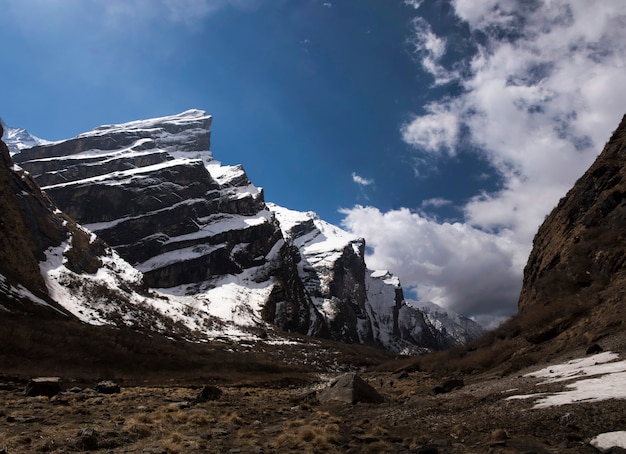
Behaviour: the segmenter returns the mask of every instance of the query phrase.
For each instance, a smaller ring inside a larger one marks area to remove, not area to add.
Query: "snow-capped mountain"
[[[283,232],[284,239],[298,248],[302,258],[298,264],[298,272],[317,310],[321,314],[333,333],[341,333],[341,339],[351,342],[377,344],[394,351],[412,351],[417,346],[438,349],[466,342],[482,334],[481,328],[471,320],[450,316],[441,308],[431,303],[428,311],[424,311],[405,302],[399,278],[387,271],[367,269],[365,261],[365,240],[349,233],[320,219],[315,213],[294,211],[268,203],[269,209],[274,212]]]
[[[61,244],[49,250],[41,267],[57,302],[87,322],[107,323],[110,318],[137,324],[138,316],[128,308],[146,307],[181,324],[197,334],[227,335],[274,325],[286,330],[348,342],[371,344],[393,351],[415,351],[421,348],[443,348],[466,340],[481,330],[476,326],[465,329],[459,325],[451,331],[452,321],[438,323],[438,312],[428,314],[405,303],[398,279],[388,273],[367,270],[364,259],[365,241],[317,218],[314,214],[294,212],[265,202],[262,190],[251,183],[241,166],[222,166],[209,151],[211,117],[197,109],[172,116],[101,127],[68,140],[21,149],[12,159],[30,174],[60,209],[113,248],[125,264],[115,264],[122,274],[150,288],[151,298],[130,299],[132,304],[114,309],[115,304],[82,304],[79,295],[63,288],[64,282],[73,280],[54,273],[62,263]]]
[[[1,138],[7,146],[12,156],[23,149],[32,147],[34,146],[47,144],[51,142],[37,137],[31,134],[27,130],[20,128],[12,128],[5,124],[0,117],[0,124],[3,126],[4,134]]]
[[[483,332],[482,328],[470,319],[462,316],[448,309],[445,309],[434,303],[427,301],[423,301],[407,300],[407,305],[416,309],[423,313],[425,318],[440,332],[444,332],[456,339],[460,345],[480,336]]]

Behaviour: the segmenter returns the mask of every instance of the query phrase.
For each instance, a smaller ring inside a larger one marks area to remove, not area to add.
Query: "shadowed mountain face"
[[[570,329],[568,336],[583,340],[589,340],[617,329],[623,329],[625,321],[624,299],[626,292],[626,119],[625,116],[596,161],[559,203],[540,228],[534,240],[534,246],[525,269],[523,286],[519,302],[519,314],[524,325],[525,335],[530,342],[542,342]]]
[[[156,290],[163,299],[180,304],[188,318],[201,319],[204,315],[230,323],[261,328],[268,322],[286,330],[345,342],[375,345],[393,351],[419,351],[425,348],[443,348],[465,342],[480,333],[480,328],[472,322],[442,312],[424,315],[421,310],[406,305],[398,279],[388,273],[368,271],[364,259],[364,241],[322,221],[310,213],[298,213],[265,203],[263,191],[251,183],[241,166],[222,166],[209,151],[211,117],[197,109],[173,116],[100,127],[69,140],[24,149],[12,158],[29,172],[50,198],[66,213],[107,243],[126,261],[142,274],[146,285]],[[214,322],[200,326],[194,324],[194,330],[219,332]]]
[[[0,309],[11,312],[16,311],[23,313],[41,312],[69,317],[70,313],[59,304],[50,293],[47,283],[41,269],[41,263],[46,261],[48,251],[59,247],[63,249],[62,258],[67,268],[78,274],[95,273],[102,265],[101,258],[110,255],[110,251],[104,243],[82,229],[58,210],[54,204],[40,189],[31,176],[13,163],[8,149],[4,142],[0,142],[0,212],[3,216],[0,220]]]

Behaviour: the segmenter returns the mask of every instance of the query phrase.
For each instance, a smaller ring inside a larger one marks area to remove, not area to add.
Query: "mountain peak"
[[[119,124],[102,125],[89,132],[81,133],[76,137],[87,137],[97,135],[109,134],[121,131],[149,131],[155,129],[162,129],[169,132],[178,132],[183,129],[191,129],[196,128],[209,130],[211,125],[212,115],[207,115],[205,111],[197,109],[191,109],[178,114],[141,120],[136,120]]]
[[[13,128],[7,125],[1,117],[0,120],[0,137],[8,148],[11,155],[18,153],[22,150],[31,147],[50,143],[50,142],[32,135],[26,130],[22,128]]]
[[[302,213],[265,203],[263,191],[250,182],[242,166],[222,166],[209,152],[211,116],[200,110],[193,109],[175,115],[102,126],[68,140],[24,150],[13,159],[34,177],[38,183],[62,210],[110,246],[132,267],[143,274],[144,283],[168,302],[166,311],[203,336],[223,335],[225,325],[233,332],[241,332],[243,327],[267,330],[271,325],[289,331],[346,342],[375,345],[391,351],[420,352],[428,348],[443,348],[463,342],[464,336],[452,335],[405,302],[399,280],[390,273],[372,275],[365,262],[365,240],[322,220],[313,212]],[[75,315],[105,322],[96,304],[89,308],[73,301]],[[44,266],[46,270],[57,263],[52,253]],[[53,273],[46,271],[51,279],[62,279]],[[185,308],[181,313],[171,308],[177,305]],[[106,308],[107,313],[128,308]]]

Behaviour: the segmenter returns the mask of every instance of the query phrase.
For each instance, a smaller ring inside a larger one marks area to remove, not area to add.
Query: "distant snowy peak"
[[[31,134],[26,130],[22,128],[13,128],[9,126],[1,119],[0,119],[4,132],[2,139],[8,147],[11,155],[18,154],[22,149],[30,148],[35,146],[48,144],[52,142],[37,137]]]
[[[387,270],[375,270],[371,272],[370,276],[375,279],[380,279],[387,284],[397,287],[401,286],[399,277],[394,275]]]
[[[446,329],[447,332],[460,338],[460,343],[464,343],[472,339],[480,336],[483,332],[482,328],[474,321],[466,317],[462,316],[451,310],[442,307],[429,301],[423,301],[407,300],[407,305],[417,309],[424,313],[426,318],[437,327]]]
[[[425,310],[409,305],[404,299],[400,279],[387,270],[368,270],[365,261],[365,240],[320,219],[315,213],[290,210],[268,202],[268,209],[275,215],[286,241],[296,247],[302,256],[298,266],[298,272],[316,308],[331,328],[331,333],[341,332],[344,341],[375,344],[390,351],[413,353],[423,352],[425,348],[439,349],[461,344],[482,334],[481,328],[472,321],[454,314],[448,314],[441,308],[432,304]]]

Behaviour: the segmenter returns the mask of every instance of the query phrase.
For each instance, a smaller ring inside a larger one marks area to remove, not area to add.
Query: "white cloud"
[[[434,85],[441,85],[447,83],[456,78],[458,74],[445,68],[441,65],[440,61],[446,52],[446,40],[433,32],[429,23],[419,16],[412,21],[413,30],[413,34],[410,41],[414,48],[414,52],[420,61],[423,68],[434,77]],[[419,8],[420,4],[411,1],[410,4],[416,8]]]
[[[365,238],[371,251],[367,258],[368,267],[374,269],[389,269],[399,276],[404,287],[416,291],[419,299],[436,303],[460,313],[479,318],[488,316],[490,320],[510,314],[510,307],[501,303],[516,298],[520,288],[518,255],[515,250],[515,245],[507,239],[506,235],[493,235],[460,223],[437,223],[407,209],[394,210],[384,213],[373,207],[356,206],[342,211],[345,216],[342,225],[352,232]]]
[[[464,207],[464,224],[440,224],[403,210],[380,213],[373,209],[358,207],[345,211],[347,228],[367,238],[372,249],[369,259],[376,266],[384,266],[398,273],[408,285],[416,286],[421,297],[433,300],[466,315],[507,314],[514,313],[524,264],[532,245],[532,239],[543,219],[591,164],[626,110],[626,91],[622,89],[626,60],[626,2],[606,0],[525,2],[518,0],[454,0],[452,4],[459,19],[468,24],[478,50],[465,64],[471,70],[463,76],[453,70],[460,62],[448,63],[449,72],[441,63],[446,51],[444,38],[435,36],[423,18],[415,21],[414,42],[423,67],[437,83],[447,80],[459,84],[459,96],[440,99],[426,106],[426,112],[401,127],[402,138],[415,149],[416,160],[439,160],[467,152],[469,143],[487,160],[503,182],[499,191],[475,194]]]
[[[48,19],[53,24],[77,20],[86,21],[93,27],[93,31],[97,31],[101,28],[125,27],[126,33],[133,33],[132,27],[141,27],[156,20],[163,20],[175,23],[184,23],[188,25],[196,23],[224,8],[229,7],[244,11],[256,10],[263,0],[110,0],[99,2],[86,2],[79,0],[66,0],[62,2],[43,0],[33,0],[26,2],[15,0],[6,0],[4,5],[5,11],[26,22],[37,22],[43,19]]]
[[[421,202],[421,206],[424,207],[434,207],[436,208],[444,206],[451,205],[453,202],[450,200],[443,198],[439,197],[435,197],[435,198],[426,199]]]
[[[421,5],[423,2],[423,0],[405,0],[405,2],[404,2],[406,5],[411,6],[415,9],[418,9]]]
[[[352,175],[352,181],[361,186],[368,186],[374,183],[374,179],[367,179],[358,175],[357,174],[353,172]]]
[[[406,143],[414,146],[420,150],[434,154],[444,154],[455,155],[460,125],[460,119],[455,110],[452,101],[445,104],[431,104],[426,107],[428,114],[416,117],[410,122],[404,125],[401,130],[403,139]]]

